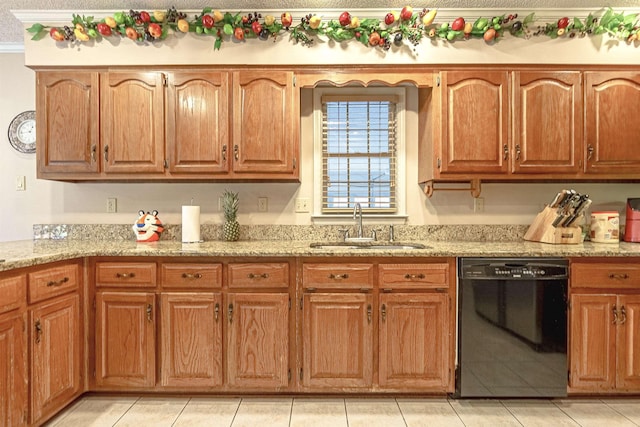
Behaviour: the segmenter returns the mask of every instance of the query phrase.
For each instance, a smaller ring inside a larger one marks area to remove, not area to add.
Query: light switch
[[[26,189],[26,177],[24,176],[17,176],[16,179],[16,191],[25,191]]]

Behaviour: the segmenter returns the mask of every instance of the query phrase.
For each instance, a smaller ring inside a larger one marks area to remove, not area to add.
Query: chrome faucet
[[[355,203],[353,213],[353,219],[357,221],[357,238],[362,238],[363,236],[362,215],[362,208],[360,203]]]

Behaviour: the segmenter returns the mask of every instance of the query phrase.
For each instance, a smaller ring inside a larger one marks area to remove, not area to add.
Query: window
[[[404,111],[404,100],[402,89],[397,88],[356,90],[350,89],[321,90],[316,99],[316,110],[320,117],[317,122],[320,131],[316,137],[316,191],[316,214],[323,215],[351,214],[355,204],[360,203],[364,213],[378,215],[397,215],[404,211],[400,194],[404,187],[404,181],[398,173],[404,151],[402,147],[402,115]]]

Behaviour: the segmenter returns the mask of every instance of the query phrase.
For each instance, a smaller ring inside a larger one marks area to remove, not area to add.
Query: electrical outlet
[[[16,191],[25,191],[26,189],[26,177],[24,176],[17,176],[16,179]]]
[[[258,212],[267,212],[268,210],[268,198],[266,197],[259,197],[258,200]]]
[[[307,198],[297,198],[295,201],[295,212],[300,213],[310,212],[310,200]]]
[[[476,198],[474,198],[474,212],[479,213],[485,212],[484,211],[484,198],[480,197]]]
[[[107,213],[116,213],[117,211],[117,199],[115,198],[108,198],[107,201]]]

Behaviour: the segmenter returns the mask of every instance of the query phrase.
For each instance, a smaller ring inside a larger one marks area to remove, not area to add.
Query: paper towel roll
[[[190,205],[188,206],[182,206],[182,242],[196,242],[200,241],[200,206],[194,206]]]

